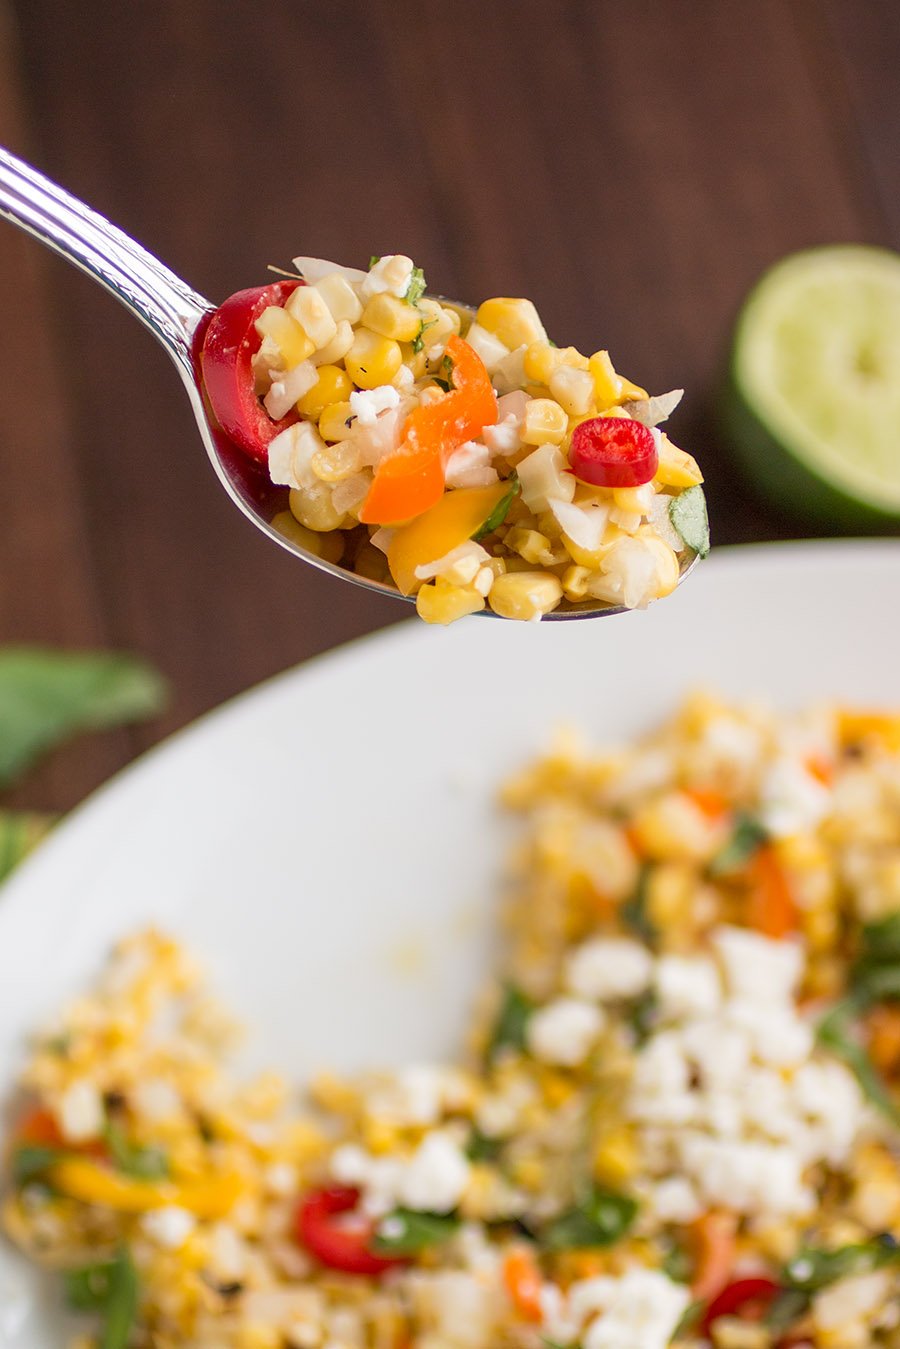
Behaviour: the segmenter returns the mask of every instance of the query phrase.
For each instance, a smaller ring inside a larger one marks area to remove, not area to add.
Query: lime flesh
[[[771,269],[751,292],[738,321],[732,363],[732,433],[746,466],[771,496],[787,508],[803,507],[832,522],[862,522],[868,518],[900,519],[900,255],[883,249],[841,244],[792,255]]]

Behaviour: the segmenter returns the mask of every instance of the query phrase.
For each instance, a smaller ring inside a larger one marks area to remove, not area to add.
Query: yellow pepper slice
[[[218,1219],[227,1215],[242,1192],[243,1186],[239,1177],[233,1173],[207,1176],[196,1180],[179,1183],[167,1181],[144,1181],[121,1175],[85,1157],[71,1156],[57,1161],[47,1170],[47,1178],[53,1187],[70,1198],[124,1212],[139,1213],[170,1205],[186,1208],[201,1219]]]
[[[388,549],[388,563],[391,574],[399,590],[405,595],[413,593],[421,583],[415,574],[417,568],[435,562],[471,538],[484,524],[509,490],[510,483],[502,481],[486,487],[460,488],[445,493],[438,502],[409,523],[396,529]]]

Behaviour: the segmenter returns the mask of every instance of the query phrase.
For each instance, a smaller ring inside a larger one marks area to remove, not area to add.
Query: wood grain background
[[[736,308],[756,276],[787,250],[845,239],[900,246],[900,7],[895,0],[461,0],[449,6],[394,0],[138,0],[0,0],[0,140],[110,216],[214,300],[265,279],[265,266],[304,252],[360,264],[373,252],[406,251],[422,263],[435,290],[465,298],[500,292],[534,296],[551,332],[580,346],[609,345],[618,366],[657,391],[681,384],[689,391],[672,432],[704,462],[717,542],[800,536],[813,532],[799,513],[782,516],[757,502],[738,477],[716,419],[716,397]],[[208,467],[174,372],[151,338],[99,289],[9,226],[0,225],[0,461],[5,519],[0,535],[0,638],[134,648],[158,663],[174,683],[173,705],[163,722],[62,751],[18,795],[35,806],[66,808],[141,747],[254,681],[349,637],[407,616],[407,610],[306,570],[264,541],[229,504]]]

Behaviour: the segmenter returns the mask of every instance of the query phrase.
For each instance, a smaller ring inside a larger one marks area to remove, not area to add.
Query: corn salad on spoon
[[[21,159],[0,146],[0,215],[17,225],[101,284],[150,330],[174,362],[184,384],[205,449],[220,482],[237,507],[269,539],[307,563],[341,579],[388,596],[415,601],[415,596],[402,596],[394,586],[359,575],[308,550],[273,527],[272,519],[284,506],[285,491],[274,486],[223,433],[210,416],[204,396],[199,359],[205,330],[216,307],[128,235]],[[598,617],[624,612],[623,608],[583,602],[573,606],[566,602],[544,616],[544,620]],[[680,582],[692,570],[697,558],[690,554],[681,561]]]

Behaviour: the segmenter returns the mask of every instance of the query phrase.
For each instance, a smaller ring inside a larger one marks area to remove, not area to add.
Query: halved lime
[[[884,249],[853,245],[838,245],[801,252],[784,259],[764,275],[747,300],[738,320],[732,356],[729,422],[734,444],[753,477],[776,503],[843,525],[869,525],[900,521],[900,255]]]

